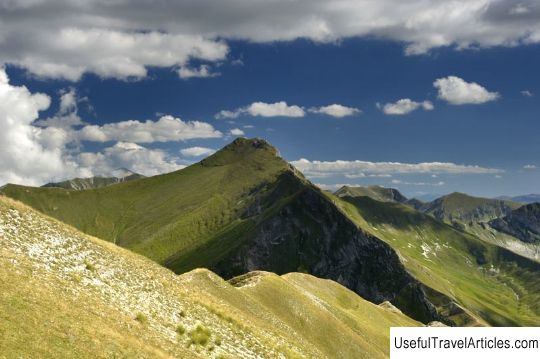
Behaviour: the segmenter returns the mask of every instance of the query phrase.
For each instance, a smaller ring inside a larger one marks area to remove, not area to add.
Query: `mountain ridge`
[[[239,138],[207,158],[184,169],[171,173],[86,191],[70,191],[54,188],[37,188],[9,185],[2,188],[1,192],[88,233],[144,255],[180,273],[199,267],[209,268],[228,278],[254,270],[266,270],[282,274],[300,270],[340,282],[365,298],[377,303],[389,300],[404,312],[424,322],[443,320],[426,297],[422,285],[407,272],[391,247],[358,227],[345,216],[313,185],[300,173],[280,157],[278,151],[264,140]]]

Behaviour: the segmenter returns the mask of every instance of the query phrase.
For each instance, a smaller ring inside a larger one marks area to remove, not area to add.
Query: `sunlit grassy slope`
[[[540,264],[516,255],[509,251],[482,241],[474,236],[457,230],[409,207],[400,204],[379,202],[367,197],[352,197],[339,198],[327,193],[343,211],[359,225],[385,241],[398,251],[407,269],[428,286],[450,297],[470,315],[465,315],[446,303],[441,303],[446,309],[446,313],[459,324],[474,325],[479,324],[502,325],[540,325]]]
[[[179,276],[148,259],[108,243],[81,233],[73,228],[39,213],[13,200],[0,197],[0,358],[34,357],[45,358],[259,358],[382,358],[388,356],[389,326],[415,326],[419,324],[399,312],[369,303],[335,282],[319,279],[306,274],[293,273],[283,276],[262,272],[254,272],[227,282],[208,270],[198,269]]]

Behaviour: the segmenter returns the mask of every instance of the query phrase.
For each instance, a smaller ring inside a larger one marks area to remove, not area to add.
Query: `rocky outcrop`
[[[489,222],[491,227],[499,231],[510,235],[526,243],[540,244],[540,203],[533,203],[521,207],[513,211],[505,217],[493,220]]]

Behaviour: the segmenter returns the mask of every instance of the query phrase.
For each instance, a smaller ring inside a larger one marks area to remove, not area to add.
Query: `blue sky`
[[[210,151],[180,151],[194,147],[216,150],[232,140],[236,134],[265,138],[279,149],[283,157],[301,168],[313,182],[331,188],[343,184],[377,184],[398,188],[410,196],[457,191],[486,196],[540,193],[540,100],[540,45],[534,41],[493,44],[501,35],[496,33],[486,46],[486,34],[469,40],[474,46],[461,45],[463,34],[440,47],[426,39],[371,36],[334,36],[330,39],[307,39],[300,35],[285,39],[277,32],[273,41],[236,35],[227,37],[224,29],[222,37],[211,37],[213,46],[226,46],[226,54],[219,47],[203,55],[191,56],[186,63],[163,64],[156,60],[142,62],[145,73],[139,76],[137,67],[118,70],[117,65],[109,68],[75,59],[58,69],[19,59],[4,60],[9,92],[26,86],[25,100],[40,92],[49,97],[50,106],[41,106],[37,116],[27,116],[28,127],[39,132],[29,152],[42,150],[41,164],[49,158],[55,163],[39,177],[9,158],[3,161],[3,181],[33,184],[65,177],[102,174],[116,166],[131,166],[135,170],[152,174],[175,169],[198,160]],[[170,116],[169,125],[181,124],[179,131],[197,132],[175,136],[160,135],[154,125],[163,116]],[[335,104],[354,109],[349,116],[337,117],[314,110]],[[126,135],[125,131],[157,131],[153,136]],[[109,125],[137,121],[119,131]],[[57,56],[47,52],[27,55],[39,58]],[[276,115],[276,104],[285,101],[287,106]],[[198,121],[206,126],[195,131],[192,121]],[[10,140],[0,137],[8,153]],[[411,54],[410,46],[427,50]],[[533,12],[538,9],[526,2],[521,2]],[[525,24],[521,30],[531,34],[531,27]],[[215,116],[223,110],[229,111],[229,116]],[[516,4],[509,12],[521,13]],[[437,79],[444,79],[439,87],[433,86]],[[61,109],[60,98],[63,94],[64,104]],[[149,120],[145,128],[137,126]],[[507,36],[524,37],[510,32]]]

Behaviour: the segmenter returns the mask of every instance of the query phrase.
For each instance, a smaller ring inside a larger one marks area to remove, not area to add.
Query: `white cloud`
[[[524,165],[523,168],[524,169],[529,170],[533,170],[537,169],[537,166],[532,164],[526,164],[528,165]]]
[[[190,59],[198,59],[211,62],[225,60],[228,46],[217,39],[241,39],[258,42],[268,42],[306,38],[316,41],[334,41],[341,38],[362,36],[387,39],[405,43],[407,54],[421,54],[438,47],[450,46],[458,49],[499,46],[513,46],[540,42],[540,6],[537,0],[510,1],[490,0],[378,0],[342,0],[337,3],[324,0],[277,0],[271,1],[223,0],[218,10],[214,0],[161,0],[157,2],[144,0],[86,1],[61,0],[47,1],[10,0],[2,2],[0,14],[0,63],[10,63],[27,69],[35,75],[76,80],[87,71],[103,77],[136,78],[144,77],[149,66],[178,68],[189,64]]]
[[[35,124],[43,127],[51,127],[62,128],[67,130],[75,126],[80,126],[85,124],[79,116],[78,113],[78,103],[80,100],[77,96],[76,90],[73,87],[63,91],[60,94],[59,110],[54,116],[43,120],[36,121]]]
[[[395,179],[391,181],[392,184],[397,185],[416,186],[444,186],[445,184],[445,182],[444,181],[434,182],[435,183],[429,182],[409,182]]]
[[[301,107],[294,105],[289,106],[286,102],[282,101],[274,103],[255,102],[248,106],[245,110],[248,114],[252,116],[273,117],[303,117],[305,114],[304,110]]]
[[[531,91],[527,90],[524,90],[520,92],[523,96],[528,97],[533,97],[534,95]]]
[[[243,128],[250,129],[254,128],[254,126],[252,125],[244,125]]]
[[[25,21],[37,27],[35,30],[27,28],[21,29],[10,21],[4,25],[0,25],[0,32],[3,36],[0,43],[1,61],[23,67],[36,76],[46,78],[57,78],[75,81],[79,80],[84,73],[94,73],[103,78],[116,78],[120,79],[143,78],[147,75],[147,66],[163,67],[184,66],[193,58],[209,61],[223,60],[227,56],[228,46],[222,42],[204,38],[198,35],[160,33],[157,28],[153,31],[141,32],[135,29],[112,30],[119,27],[112,23],[113,19],[100,18],[106,25],[100,28],[99,18],[94,18],[93,24],[68,24],[70,18],[56,19],[57,23],[48,24],[30,16]],[[83,18],[85,9],[79,9]],[[88,4],[87,10],[93,5]],[[66,9],[71,8],[66,3]],[[24,9],[17,9],[23,13]],[[85,22],[91,21],[89,17]]]
[[[160,149],[148,149],[133,142],[154,142],[175,141],[192,138],[221,137],[221,133],[208,124],[200,122],[184,122],[171,116],[164,116],[156,122],[127,121],[101,126],[86,126],[80,131],[74,128],[80,122],[61,122],[69,116],[77,116],[77,101],[76,92],[71,89],[62,93],[60,99],[59,110],[55,116],[46,120],[38,120],[39,112],[48,109],[51,101],[49,96],[40,93],[32,94],[25,86],[12,86],[4,70],[0,69],[0,185],[8,182],[29,185],[41,185],[47,182],[76,177],[86,177],[107,174],[116,168],[124,167],[146,175],[153,175],[183,168],[181,161]],[[81,152],[81,144],[77,142],[82,138],[94,141],[120,141],[98,152]]]
[[[401,99],[394,103],[386,103],[385,105],[381,105],[377,102],[377,107],[381,109],[385,114],[390,115],[402,115],[407,114],[419,108],[423,108],[424,110],[429,111],[433,110],[434,108],[433,104],[429,101],[417,102],[407,98],[405,99]]]
[[[106,124],[102,126],[94,125],[89,125],[82,128],[78,134],[79,139],[89,141],[97,142],[118,141],[140,143],[167,142],[172,141],[181,141],[199,138],[215,138],[222,137],[222,133],[214,128],[211,124],[198,121],[190,121],[186,122],[172,116],[166,115],[155,121],[148,120],[144,122],[132,120]]]
[[[515,15],[519,15],[526,14],[530,11],[529,8],[522,4],[517,4],[510,10],[510,14]]]
[[[214,116],[217,119],[225,119],[236,118],[240,116],[242,112],[240,110],[234,111],[222,110]]]
[[[39,112],[47,109],[51,105],[49,96],[39,93],[32,94],[25,86],[12,86],[4,69],[0,69],[0,185],[9,182],[31,184],[37,184],[63,174],[69,169],[62,157],[62,152],[66,139],[66,132],[61,129],[42,129],[31,125],[39,117]]]
[[[242,130],[238,128],[235,128],[230,130],[230,134],[234,136],[244,136],[245,134],[243,130],[242,132]]]
[[[183,156],[190,157],[208,156],[208,155],[212,154],[216,151],[215,150],[210,148],[202,147],[194,146],[196,147],[192,147],[181,149],[180,152]]]
[[[184,79],[197,78],[204,78],[215,77],[220,75],[219,73],[211,72],[209,65],[201,65],[198,69],[196,68],[192,68],[187,66],[183,66],[178,70],[178,74],[180,78]]]
[[[174,158],[170,158],[163,150],[155,149],[148,149],[134,143],[124,142],[119,142],[114,145],[106,148],[102,151],[97,153],[85,152],[79,154],[74,158],[80,167],[80,171],[85,172],[89,175],[105,175],[110,173],[117,168],[128,168],[134,172],[149,176],[170,172],[186,167],[183,165],[178,164]]]
[[[354,161],[345,161],[341,160],[333,161],[312,161],[305,159],[299,159],[290,163],[303,172],[306,176],[314,178],[321,178],[342,175],[352,179],[355,176],[381,175],[404,174],[493,174],[505,172],[499,169],[489,168],[473,165],[462,165],[446,162],[411,163],[389,162],[372,162],[356,160]]]
[[[312,108],[308,110],[313,113],[325,114],[333,117],[340,118],[357,114],[361,113],[361,110],[357,108],[344,106],[339,104],[331,104],[333,105],[324,106],[317,108]]]
[[[500,95],[496,92],[491,92],[477,83],[473,82],[469,83],[458,77],[454,76],[447,76],[449,77],[437,79],[433,84],[438,90],[438,97],[443,100],[444,100],[453,105],[474,104],[480,104],[497,100]]]
[[[306,114],[302,107],[294,105],[289,105],[284,101],[274,103],[255,102],[245,107],[239,108],[233,111],[223,110],[215,115],[215,119],[236,118],[242,115],[246,115],[266,117],[302,117]]]

